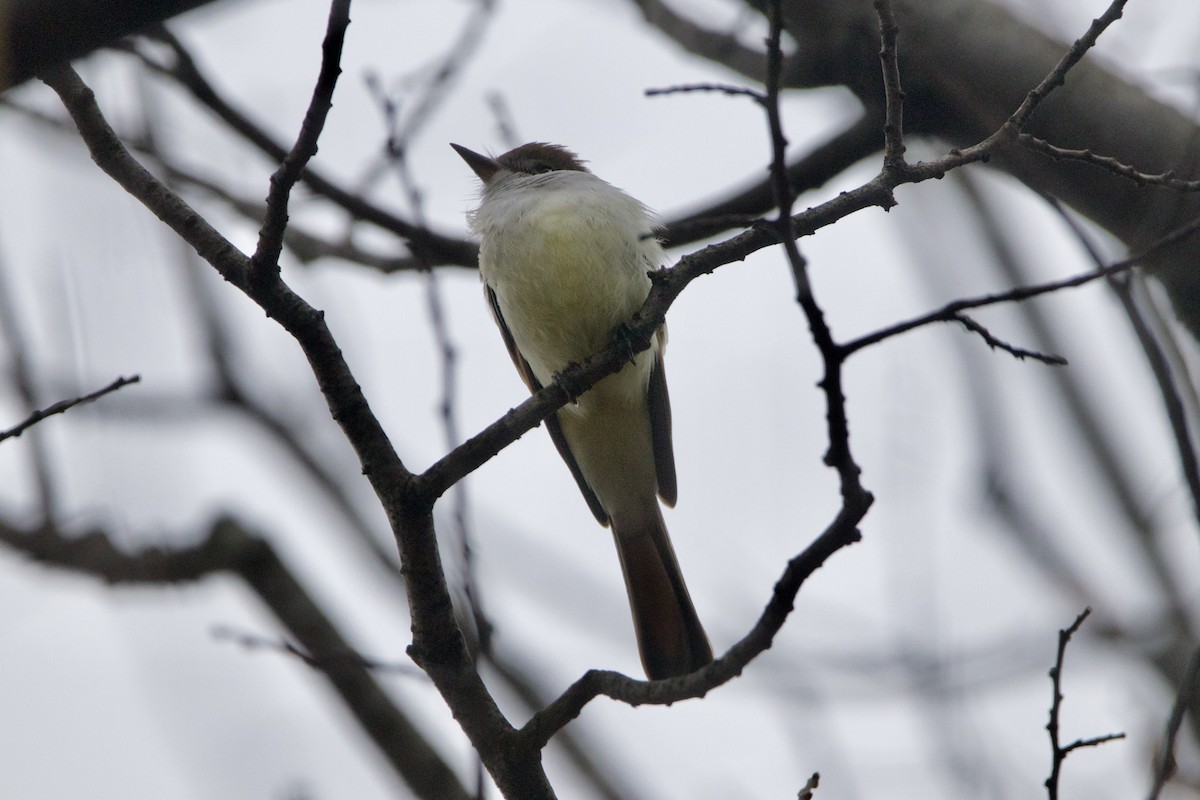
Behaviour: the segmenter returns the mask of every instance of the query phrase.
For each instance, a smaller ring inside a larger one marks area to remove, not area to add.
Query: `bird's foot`
[[[578,398],[586,389],[575,379],[574,374],[578,370],[579,364],[572,361],[563,366],[563,370],[552,373],[552,378],[555,384],[565,391],[571,404],[576,403]]]
[[[627,323],[622,322],[615,327],[613,333],[614,340],[619,341],[624,347],[626,351],[626,356],[629,363],[634,363],[637,352],[634,346],[634,332]]]

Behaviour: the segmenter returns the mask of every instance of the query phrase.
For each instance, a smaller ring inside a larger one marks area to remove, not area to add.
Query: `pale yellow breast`
[[[641,305],[651,287],[639,237],[630,234],[629,223],[580,198],[550,196],[507,225],[501,236],[486,237],[480,256],[484,279],[493,287],[506,322],[520,349],[543,382],[570,362],[579,361],[601,349],[610,340],[617,325],[628,320]]]

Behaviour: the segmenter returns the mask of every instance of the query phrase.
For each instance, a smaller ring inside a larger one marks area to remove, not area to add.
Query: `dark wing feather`
[[[661,328],[655,333],[660,345],[650,374],[647,397],[652,436],[659,496],[667,506],[673,507],[677,499],[677,483],[673,451],[670,403],[664,367],[663,352],[665,348],[665,328]]]
[[[571,452],[558,420],[556,413],[545,420],[546,427],[554,444],[576,481],[590,509],[598,521],[603,525],[609,525],[609,518],[594,492],[586,481],[575,458]],[[487,300],[510,356],[519,374],[531,393],[536,393],[543,388],[525,358],[520,352],[504,319],[494,289],[485,283],[484,288]],[[669,437],[669,408],[668,411],[668,449],[670,444]]]

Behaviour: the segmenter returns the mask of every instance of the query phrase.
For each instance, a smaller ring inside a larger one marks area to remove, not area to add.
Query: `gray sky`
[[[855,356],[846,371],[854,448],[877,503],[864,524],[864,542],[838,555],[807,584],[776,645],[729,687],[668,709],[592,703],[575,726],[642,796],[668,798],[793,797],[812,771],[822,772],[822,797],[950,797],[970,785],[1033,796],[1046,776],[1045,720],[1056,632],[1082,609],[1038,573],[987,512],[980,488],[981,442],[993,441],[1034,511],[1068,542],[1113,602],[1103,615],[1131,618],[1153,607],[1152,578],[1130,558],[1110,504],[1062,421],[1045,366],[996,353],[955,327],[921,330]],[[48,401],[136,372],[144,378],[105,409],[92,406],[41,426],[55,462],[62,521],[75,529],[99,522],[129,547],[198,537],[214,513],[231,510],[270,537],[368,655],[402,663],[409,630],[403,598],[344,539],[344,524],[266,436],[233,415],[186,410],[208,375],[180,244],[70,146],[7,111],[0,113],[0,264]],[[292,659],[216,640],[213,626],[278,636],[267,613],[230,579],[162,590],[116,590],[39,568],[0,550],[0,796],[10,798],[404,797],[317,675]],[[738,640],[755,620],[785,564],[825,527],[838,505],[834,476],[820,462],[826,439],[819,370],[782,256],[770,249],[694,283],[671,310],[668,356],[681,500],[666,516],[697,607],[719,652]],[[476,180],[446,143],[502,152],[488,94],[502,94],[521,138],[573,147],[596,173],[669,216],[764,170],[769,146],[760,109],[746,100],[702,94],[646,99],[644,88],[739,79],[679,50],[642,23],[629,3],[501,3],[481,47],[410,154],[429,218],[442,230],[461,232]],[[591,666],[640,673],[615,555],[543,432],[534,430],[468,479],[470,525],[486,607],[498,627],[498,644],[559,690]],[[843,340],[927,311],[951,299],[1002,288],[955,180],[902,189],[890,214],[871,208],[801,242],[832,329]],[[307,268],[285,260],[284,278],[321,309],[406,464],[421,469],[445,452],[437,410],[440,377],[419,276],[390,277],[328,261]],[[1112,298],[1096,286],[1047,300],[1068,352],[1163,529],[1163,547],[1184,572],[1200,553],[1152,382]],[[326,5],[260,0],[216,5],[173,24],[217,84],[285,141],[297,131],[318,65]],[[371,1],[355,3],[341,80],[316,164],[353,186],[378,167],[384,128],[363,77],[370,69],[397,88],[451,46],[470,3]],[[1067,768],[1072,794],[1097,797],[1144,793],[1144,765],[1166,697],[1150,675],[1099,645],[1070,653],[1067,737],[1127,730],[1131,740],[1072,757]],[[345,473],[382,537],[386,528],[293,343],[216,276],[204,274],[243,370],[267,404],[306,431],[309,443]],[[108,53],[79,65],[113,122],[127,130],[148,97],[165,149],[251,198],[264,197],[271,167],[160,83],[139,83],[128,60]],[[470,271],[447,269],[437,275],[459,357],[456,405],[463,434],[472,435],[525,397]],[[1175,99],[1193,95],[1167,68],[1193,68],[1196,22],[1168,2],[1136,2],[1100,48]],[[1038,281],[1090,267],[1056,217],[1007,178],[975,172]],[[848,93],[822,91],[787,98],[786,128],[796,154],[837,130],[857,113]],[[470,751],[430,685],[419,678],[383,677],[468,777]],[[34,516],[27,442],[0,444],[0,513]],[[1047,29],[1074,37],[1103,3],[1058,3]],[[255,230],[209,198],[195,201],[236,244],[252,249]],[[337,234],[343,221],[313,201],[298,200],[293,218],[313,229]],[[979,317],[994,332],[1028,346],[1019,313],[1003,308]],[[862,165],[797,204],[810,205],[870,178],[876,165]],[[947,672],[933,696],[922,698],[918,662],[943,659]],[[562,797],[577,797],[577,777],[552,754],[550,770]],[[0,385],[0,429],[25,414],[15,395]],[[48,89],[31,85],[14,94],[17,101],[54,110]],[[375,187],[381,202],[403,209],[398,183],[388,174]],[[735,19],[718,1],[696,11],[712,21]],[[396,244],[368,234],[361,241],[388,253]],[[995,774],[971,774],[984,754]]]

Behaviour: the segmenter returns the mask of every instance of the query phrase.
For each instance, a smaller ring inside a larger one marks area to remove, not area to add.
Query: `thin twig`
[[[1066,648],[1071,638],[1091,613],[1091,608],[1085,608],[1068,628],[1059,630],[1056,659],[1049,673],[1052,681],[1052,702],[1049,713],[1049,719],[1046,727],[1050,740],[1052,752],[1052,763],[1051,772],[1045,783],[1050,800],[1057,800],[1058,792],[1058,785],[1062,764],[1065,758],[1065,752],[1059,743],[1060,712],[1063,699],[1061,688],[1061,675]]]
[[[1060,717],[1063,698],[1061,679],[1066,648],[1074,635],[1091,613],[1091,608],[1085,608],[1068,628],[1059,631],[1055,664],[1049,672],[1052,682],[1053,695],[1047,727],[1052,749],[1052,761],[1051,772],[1044,785],[1047,789],[1049,800],[1057,800],[1061,770],[1067,756],[1075,750],[1086,747],[1096,746],[1106,742],[1125,738],[1125,733],[1113,733],[1087,739],[1079,739],[1064,747],[1060,745]]]
[[[130,377],[119,377],[105,387],[85,395],[69,399],[61,400],[43,409],[35,411],[24,420],[11,428],[0,432],[0,441],[12,438],[18,437],[29,428],[46,418],[54,415],[63,413],[74,407],[92,402],[127,385],[138,383],[141,379],[139,375],[134,375]]]
[[[807,320],[811,336],[821,354],[825,369],[820,385],[825,392],[829,441],[824,463],[838,470],[844,500],[865,492],[859,481],[860,470],[852,456],[849,445],[849,431],[841,379],[841,367],[848,353],[836,343],[821,308],[814,298],[805,260],[796,243],[798,236],[792,210],[796,196],[790,184],[786,158],[787,140],[783,130],[780,109],[780,98],[783,57],[781,43],[783,21],[780,0],[772,0],[768,7],[769,33],[767,40],[766,93],[743,87],[709,83],[691,84],[648,90],[647,96],[700,91],[715,91],[729,95],[749,97],[761,106],[767,114],[772,153],[769,175],[778,217],[764,225],[775,231],[777,240],[783,247],[796,287],[796,298]],[[893,21],[889,28],[890,5],[884,0],[877,1],[885,37],[890,34],[890,41],[885,41],[881,48],[892,55],[890,63],[894,67],[896,29]],[[903,164],[903,148],[898,126],[888,148],[899,164]],[[896,109],[888,111],[890,123],[899,126],[899,100]],[[894,78],[895,92],[899,94],[898,75]],[[893,205],[895,201],[885,200],[881,206]],[[885,70],[890,61],[885,56]]]
[[[693,93],[719,93],[734,96],[747,96],[761,103],[766,103],[766,95],[759,91],[742,86],[710,82],[675,85],[666,87],[645,89],[644,95],[648,97],[665,96],[674,94]]]
[[[213,626],[212,636],[219,641],[230,641],[248,650],[266,650],[293,656],[314,669],[325,672],[351,667],[372,672],[427,678],[422,672],[410,663],[401,663],[369,658],[352,649],[314,654],[295,642],[287,639],[269,637],[238,630],[226,625]]]
[[[931,323],[947,321],[966,310],[1004,303],[1019,302],[1050,293],[1077,287],[1133,269],[1152,254],[1191,235],[1200,229],[1200,216],[1174,230],[1137,253],[1098,270],[1090,271],[1063,279],[1017,288],[1010,290],[951,302],[940,309],[902,323],[863,336],[841,345],[848,354],[884,340]]]
[[[903,124],[904,93],[901,84],[897,51],[898,27],[896,23],[890,0],[875,0],[874,5],[880,24],[880,50],[879,55],[882,68],[885,98],[884,140],[885,144],[884,169],[888,171],[901,170],[905,164],[905,150]]]
[[[1125,738],[1126,734],[1122,732],[1118,732],[1082,739],[1078,739],[1067,745],[1063,749],[1064,754],[1068,754],[1073,751],[1079,749],[1097,746],[1112,741],[1121,740]]]
[[[1075,41],[1072,46],[1055,67],[1027,96],[1005,124],[1013,136],[1023,130],[1037,108],[1053,90],[1064,84],[1070,71],[1097,42],[1101,34],[1122,16],[1123,10],[1128,0],[1114,0],[1101,16],[1093,20],[1085,34]]]
[[[331,4],[326,34],[322,47],[322,64],[298,138],[280,166],[271,177],[265,219],[261,228],[256,249],[251,259],[252,279],[261,280],[271,276],[278,277],[279,268],[278,262],[288,221],[288,204],[292,189],[301,178],[308,163],[317,152],[318,142],[332,104],[333,95],[341,68],[340,63],[349,16],[350,0],[334,0]]]
[[[1038,361],[1053,366],[1067,366],[1067,359],[1059,355],[1043,353],[1015,346],[997,338],[984,326],[965,314],[955,312],[948,321],[954,321],[963,325],[966,329],[979,335],[993,349],[998,349],[1008,353],[1020,360],[1029,359]]]
[[[1140,186],[1161,186],[1178,191],[1189,192],[1200,191],[1200,180],[1186,180],[1177,178],[1175,172],[1171,170],[1156,174],[1142,172],[1131,166],[1120,161],[1114,157],[1095,154],[1089,149],[1072,149],[1059,147],[1031,134],[1023,133],[1018,136],[1018,141],[1029,149],[1047,155],[1056,160],[1076,161],[1097,166],[1127,179]]]

